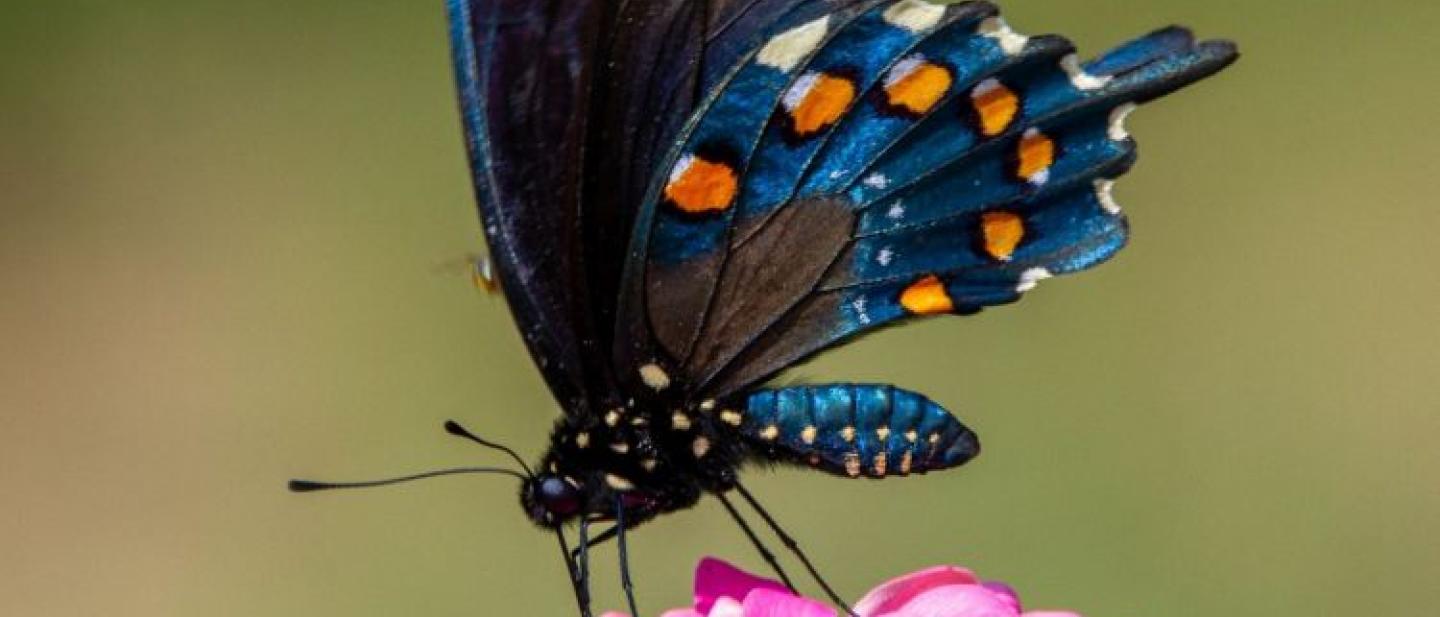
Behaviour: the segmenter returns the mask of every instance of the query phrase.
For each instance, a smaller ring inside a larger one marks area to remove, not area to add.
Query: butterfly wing
[[[598,339],[586,293],[585,259],[579,235],[581,175],[583,164],[588,85],[595,73],[587,54],[595,40],[601,5],[594,2],[534,2],[527,0],[451,0],[448,4],[456,77],[476,193],[494,268],[524,340],[556,398],[566,410],[584,409],[595,387],[593,369],[587,367],[585,347]]]
[[[1108,190],[1134,159],[1134,145],[1120,122],[1135,106],[1223,69],[1237,56],[1232,44],[1195,42],[1183,29],[1161,30],[1082,65],[1069,42],[1054,36],[1026,37],[1009,29],[988,2],[937,5],[921,0],[853,4],[769,36],[725,79],[703,105],[656,179],[639,218],[621,299],[620,325],[649,324],[652,347],[635,353],[635,361],[658,363],[682,374],[695,397],[723,397],[749,386],[822,349],[906,317],[970,311],[1015,300],[1041,279],[1090,267],[1112,256],[1125,243],[1126,225]]]
[[[788,14],[805,16],[845,2],[826,0],[709,0],[701,2],[590,0],[448,0],[456,77],[475,187],[495,270],[526,344],[561,406],[572,414],[592,413],[622,399],[609,372],[616,296],[635,216],[658,158],[663,157],[720,66],[727,67],[745,50],[758,25]]]

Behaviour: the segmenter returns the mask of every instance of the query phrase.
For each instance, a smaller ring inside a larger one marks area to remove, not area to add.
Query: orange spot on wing
[[[801,100],[789,110],[794,132],[801,137],[809,137],[835,123],[846,111],[854,100],[856,93],[856,85],[851,81],[843,77],[820,74],[815,80]]]
[[[981,217],[981,230],[985,251],[992,257],[999,260],[1009,260],[1024,237],[1025,233],[1024,223],[1020,216],[1010,212],[1000,211],[984,212]]]
[[[987,137],[994,137],[1004,132],[1018,115],[1020,102],[1019,97],[1009,88],[997,81],[991,79],[977,87],[972,95],[972,102],[978,117],[982,134]]]
[[[1017,158],[1018,162],[1017,175],[1022,179],[1033,182],[1044,178],[1039,175],[1046,171],[1053,164],[1055,156],[1055,142],[1039,131],[1033,129],[1026,132],[1019,145]]]
[[[682,211],[693,214],[701,214],[726,210],[731,205],[738,190],[738,178],[734,169],[726,163],[709,161],[693,155],[686,161],[682,161],[680,168],[673,174],[665,189],[665,197]]]
[[[943,67],[929,62],[924,62],[900,78],[886,85],[885,89],[889,104],[915,114],[923,114],[931,110],[947,92],[953,81],[950,71]]]
[[[901,294],[899,303],[910,313],[920,315],[929,315],[949,313],[954,312],[954,304],[945,288],[943,281],[938,276],[929,275],[909,285]]]

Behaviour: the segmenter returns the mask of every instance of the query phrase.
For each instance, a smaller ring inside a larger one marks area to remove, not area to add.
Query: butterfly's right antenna
[[[481,438],[475,435],[454,420],[447,420],[443,426],[447,433],[467,439],[483,446],[505,452],[517,462],[529,477],[534,477],[534,473],[521,457],[513,450],[505,446]]]

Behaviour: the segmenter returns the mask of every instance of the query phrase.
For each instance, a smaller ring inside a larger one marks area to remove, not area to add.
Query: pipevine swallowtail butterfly
[[[474,183],[495,272],[525,343],[563,411],[535,472],[516,453],[448,424],[450,431],[510,453],[524,471],[474,467],[369,483],[292,482],[294,490],[372,485],[448,473],[499,472],[521,477],[524,512],[558,539],[582,615],[588,615],[588,547],[616,537],[633,615],[624,533],[659,515],[693,506],[704,495],[715,495],[786,583],[791,581],[727,496],[733,491],[757,511],[838,605],[845,606],[798,548],[738,480],[737,470],[749,460],[779,461],[856,479],[915,474],[961,465],[980,452],[977,437],[942,407],[919,394],[888,385],[836,384],[766,388],[768,378],[816,353],[910,317],[971,313],[1017,300],[1044,279],[1089,268],[1111,258],[1127,241],[1127,223],[1110,191],[1137,155],[1123,120],[1135,107],[1216,73],[1238,58],[1233,43],[1196,41],[1186,28],[1166,27],[1084,62],[1064,37],[1022,35],[1009,27],[991,3],[914,0],[448,0],[455,70]],[[580,546],[571,552],[563,529],[577,523]],[[592,539],[590,523],[614,523]]]

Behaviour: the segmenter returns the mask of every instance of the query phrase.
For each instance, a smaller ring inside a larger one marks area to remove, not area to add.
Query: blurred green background
[[[0,615],[569,615],[573,604],[551,541],[520,516],[511,481],[494,478],[451,479],[374,492],[295,497],[282,489],[289,476],[353,479],[500,459],[438,431],[449,416],[537,456],[556,409],[524,352],[502,301],[472,290],[458,261],[481,246],[451,85],[440,1],[0,1],[0,583]],[[1021,32],[1065,31],[1088,53],[1171,21],[1240,41],[1245,57],[1236,68],[1132,119],[1144,156],[1117,192],[1133,219],[1134,244],[1115,261],[1087,274],[1048,283],[1022,303],[973,318],[933,320],[866,339],[796,371],[804,379],[889,381],[926,393],[955,410],[984,436],[987,454],[963,470],[907,480],[852,482],[793,471],[754,474],[753,486],[849,597],[892,575],[935,563],[961,563],[1018,586],[1031,606],[1070,607],[1090,615],[1429,615],[1440,603],[1440,365],[1437,176],[1437,65],[1432,44],[1440,6],[1427,1],[1010,1],[1008,18]],[[694,561],[707,553],[763,568],[715,502],[635,533],[632,558],[645,610],[685,604]],[[612,548],[596,553],[597,606],[621,606]]]

